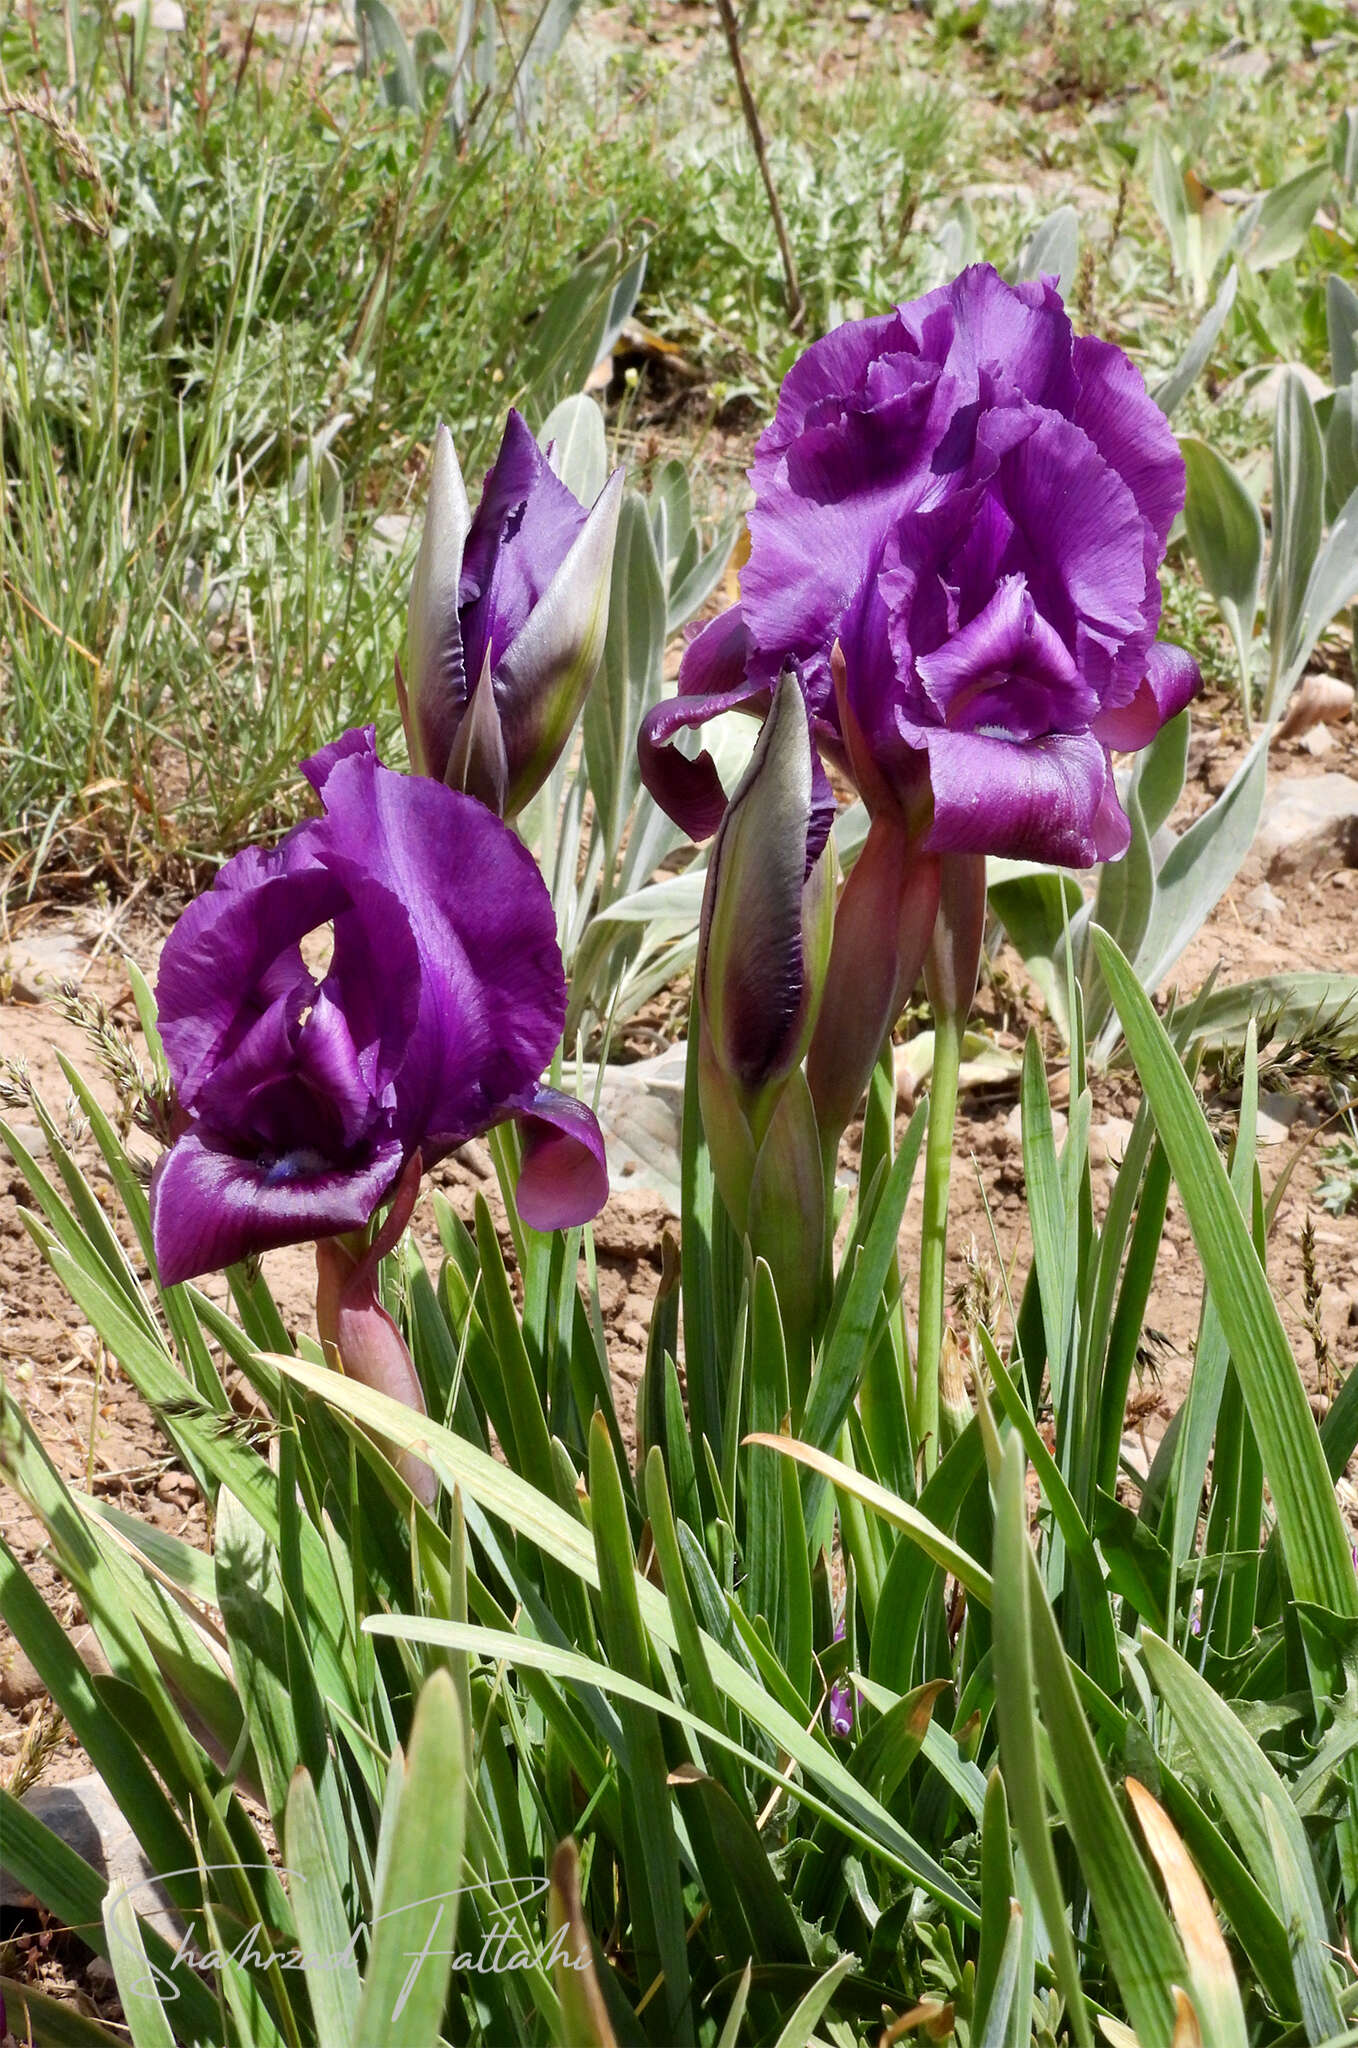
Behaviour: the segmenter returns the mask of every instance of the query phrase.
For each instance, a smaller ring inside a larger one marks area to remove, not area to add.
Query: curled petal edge
[[[573,1097],[551,1088],[539,1088],[517,1116],[522,1140],[522,1162],[515,1196],[521,1219],[532,1228],[543,1232],[585,1224],[599,1214],[608,1199],[609,1183],[603,1135],[593,1111]]]
[[[1129,703],[1106,711],[1093,723],[1093,735],[1108,749],[1121,752],[1139,751],[1153,740],[1163,725],[1184,709],[1201,690],[1201,677],[1197,665],[1185,650],[1172,643],[1155,643],[1148,652],[1146,673]]]

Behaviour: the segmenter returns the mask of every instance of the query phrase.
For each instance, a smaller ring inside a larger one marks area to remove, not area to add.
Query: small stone
[[[1309,755],[1315,758],[1320,758],[1331,752],[1335,745],[1333,733],[1325,725],[1317,725],[1301,737],[1300,744]]]
[[[89,961],[72,933],[38,933],[27,939],[17,939],[0,950],[0,998],[16,1002],[39,1003],[56,992],[65,983],[78,981]]]
[[[1124,1158],[1133,1127],[1131,1119],[1119,1116],[1111,1116],[1101,1123],[1092,1127],[1090,1132],[1089,1149],[1090,1162],[1092,1166],[1120,1165]]]
[[[1126,1436],[1121,1440],[1120,1451],[1122,1460],[1131,1468],[1134,1473],[1143,1479],[1148,1476],[1149,1468],[1147,1449],[1139,1437]]]
[[[94,1773],[57,1785],[33,1785],[21,1801],[29,1812],[111,1884],[123,1886],[140,1916],[173,1941],[179,1939],[179,1925],[171,1902],[139,1842],[102,1779]],[[31,1908],[35,1901],[9,1872],[0,1866],[0,1906]]]
[[[37,1125],[17,1120],[11,1122],[9,1127],[18,1143],[36,1160],[42,1160],[47,1154],[47,1143],[45,1135]]]
[[[1255,846],[1270,880],[1298,869],[1314,871],[1330,866],[1358,866],[1358,779],[1342,773],[1332,772],[1281,783],[1267,797]]]
[[[16,1642],[10,1641],[0,1651],[0,1705],[14,1712],[22,1711],[45,1696],[47,1689],[32,1662]]]
[[[1254,46],[1230,49],[1214,60],[1217,69],[1245,82],[1261,79],[1267,75],[1275,60],[1273,55],[1266,47]]]
[[[1300,737],[1316,729],[1340,724],[1352,715],[1355,699],[1355,686],[1333,677],[1318,673],[1307,675],[1293,693],[1286,712],[1274,735],[1274,742]]]
[[[604,1069],[598,1102],[598,1116],[606,1141],[610,1178],[615,1188],[624,1178],[630,1190],[651,1192],[676,1214],[679,1210],[682,1107],[687,1047],[681,1041],[653,1058],[627,1064],[611,1064]],[[588,1100],[594,1076],[586,1069],[581,1092]]]
[[[1301,1112],[1302,1104],[1298,1097],[1263,1092],[1259,1099],[1259,1110],[1257,1124],[1257,1143],[1262,1146],[1272,1146],[1285,1142],[1291,1133],[1292,1127]]]
[[[1245,908],[1252,910],[1259,917],[1270,920],[1282,915],[1285,907],[1282,900],[1267,882],[1263,882],[1248,892],[1244,899]]]

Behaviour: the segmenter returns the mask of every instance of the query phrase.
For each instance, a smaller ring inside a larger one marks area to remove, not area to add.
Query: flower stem
[[[918,1332],[914,1392],[914,1435],[929,1473],[937,1466],[939,1446],[939,1377],[944,1324],[947,1231],[952,1153],[965,1015],[934,1007],[934,1053],[930,1086],[920,1251]]]

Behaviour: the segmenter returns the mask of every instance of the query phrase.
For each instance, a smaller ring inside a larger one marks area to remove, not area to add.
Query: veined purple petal
[[[157,983],[161,1034],[182,1104],[191,1110],[203,1081],[273,1003],[286,993],[304,970],[297,942],[330,918],[344,903],[343,887],[317,865],[287,870],[287,841],[275,853],[267,872],[249,864],[263,878],[247,890],[235,886],[234,862],[228,863],[213,888],[192,902],[178,920],[162,952]],[[309,825],[290,838],[311,835]]]
[[[251,1254],[363,1227],[402,1163],[403,1145],[394,1135],[372,1146],[352,1165],[339,1164],[305,1148],[274,1159],[242,1158],[191,1127],[164,1155],[153,1173],[151,1203],[157,1270],[167,1286],[230,1265]]]
[[[1008,286],[989,265],[974,265],[948,284],[879,318],[847,324],[808,349],[790,371],[749,473],[755,494],[738,617],[714,628],[694,667],[721,671],[719,710],[739,685],[769,685],[790,666],[801,683],[818,749],[852,774],[873,814],[889,808],[912,833],[933,804],[933,848],[1010,853],[1047,839],[1070,862],[1105,857],[1125,845],[1126,829],[1101,744],[1141,745],[1193,688],[1189,667],[1152,651],[1160,613],[1159,570],[1169,528],[1183,500],[1183,467],[1174,439],[1129,360],[1110,344],[1075,337],[1053,279]],[[711,762],[648,765],[647,785],[688,829],[712,830],[721,794]],[[963,787],[963,765],[998,776],[992,826],[985,823],[986,790]],[[685,664],[680,696],[719,696]],[[663,730],[710,715],[706,707],[664,713]],[[844,685],[836,690],[831,658],[837,641],[844,656]],[[1026,768],[1004,747],[1034,750]]]
[[[1080,677],[1063,642],[1038,613],[1022,575],[1001,577],[988,604],[933,653],[916,656],[916,667],[938,715],[949,729],[994,733],[1015,740],[1032,740],[1053,732],[1081,731],[1098,711],[1098,698]]]
[[[428,778],[397,776],[379,765],[371,729],[348,734],[305,765],[326,807],[267,854],[246,856],[184,914],[164,949],[159,987],[165,1045],[188,1125],[158,1169],[150,1202],[162,1275],[177,1281],[263,1249],[362,1227],[403,1163],[416,1174],[419,1151],[430,1161],[523,1104],[558,1042],[566,1004],[551,898],[531,857],[515,836],[481,805]],[[312,973],[302,941],[327,925],[331,958]]]
[[[964,387],[968,397],[982,397],[982,373],[999,371],[1006,383],[1037,405],[1064,411],[1073,400],[1076,387],[1072,367],[1073,332],[1058,290],[1049,277],[1009,286],[990,265],[976,263],[959,274],[957,278],[899,309],[901,318],[922,353],[943,362]]]
[[[565,985],[550,896],[529,851],[482,805],[427,778],[401,776],[380,766],[371,746],[331,764],[323,788],[326,855],[379,875],[405,911],[422,966],[418,1012],[396,1080],[396,1122],[411,1146],[421,1145],[430,1164],[458,1143],[483,1130],[540,1075],[556,1047],[565,1017]]]
[[[544,1086],[535,1090],[528,1106],[516,1115],[522,1135],[522,1162],[515,1198],[522,1221],[541,1232],[570,1227],[591,1221],[606,1205],[609,1189],[604,1140],[594,1112],[576,1098]]]
[[[1075,340],[1073,361],[1079,389],[1069,417],[1089,436],[1105,460],[1130,488],[1146,526],[1146,560],[1150,575],[1156,576],[1172,523],[1185,502],[1186,468],[1170,425],[1149,394],[1140,373],[1125,354],[1114,345],[1086,336]]]
[[[1076,617],[1120,636],[1134,635],[1142,625],[1145,590],[1142,519],[1132,492],[1081,429],[1051,414],[1001,463],[1001,492],[1004,505],[1019,530],[1002,566],[1024,569],[1039,610],[1058,630]]]
[[[807,348],[789,370],[781,388],[773,421],[762,437],[755,459],[775,456],[800,436],[810,413],[824,401],[836,402],[857,389],[879,356],[898,353],[908,340],[898,309],[886,314],[840,325]]]
[[[1055,735],[1036,741],[1020,742],[968,733],[941,732],[930,736],[928,755],[935,814],[924,844],[935,852],[979,852],[1080,867],[1120,856],[1129,844],[1130,829],[1116,799],[1107,752],[1091,734]]]
[[[1172,643],[1155,643],[1148,652],[1146,672],[1129,704],[1104,712],[1094,721],[1092,732],[1103,745],[1115,751],[1137,751],[1149,744],[1161,727],[1191,702],[1202,686],[1198,666],[1185,650]]]

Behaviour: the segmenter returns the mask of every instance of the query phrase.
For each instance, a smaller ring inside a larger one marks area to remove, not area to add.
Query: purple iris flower
[[[688,759],[669,743],[680,730],[737,707],[762,715],[785,668],[798,675],[821,756],[855,780],[873,815],[894,815],[927,852],[995,854],[1083,866],[1123,854],[1131,832],[1115,788],[1109,750],[1139,750],[1198,690],[1198,670],[1183,649],[1155,643],[1161,605],[1158,576],[1171,524],[1184,499],[1184,466],[1173,435],[1128,357],[1111,343],[1075,335],[1053,281],[1009,285],[985,264],[883,316],[843,325],[809,348],[790,371],[749,473],[755,496],[740,600],[689,642],[676,695],[650,712],[641,737],[642,777],[661,805],[695,838],[716,830],[726,798],[710,754]],[[822,837],[829,817],[821,779],[812,824]]]
[[[514,817],[542,784],[564,748],[599,666],[607,628],[612,561],[621,501],[622,473],[617,471],[588,510],[556,475],[521,416],[511,409],[497,458],[473,516],[450,434],[442,424],[436,431],[422,539],[410,595],[406,669],[397,678],[413,768],[475,795],[502,817]]]
[[[853,1733],[853,1699],[849,1682],[846,1678],[835,1681],[830,1688],[828,1703],[828,1722],[831,1733],[845,1738]],[[833,1641],[838,1642],[844,1639],[846,1632],[846,1617],[842,1614],[835,1625]]]
[[[155,1170],[150,1201],[160,1279],[171,1285],[267,1249],[361,1229],[418,1150],[426,1166],[507,1116],[520,1119],[525,1147],[517,1200],[524,1222],[546,1230],[595,1215],[608,1195],[602,1136],[584,1105],[536,1084],[559,1041],[567,998],[550,897],[530,854],[483,805],[426,778],[396,774],[378,763],[373,728],[351,731],[303,764],[325,814],[296,826],[273,850],[247,849],[181,915],[163,950],[157,989],[162,1035],[184,1121],[180,1133]]]

